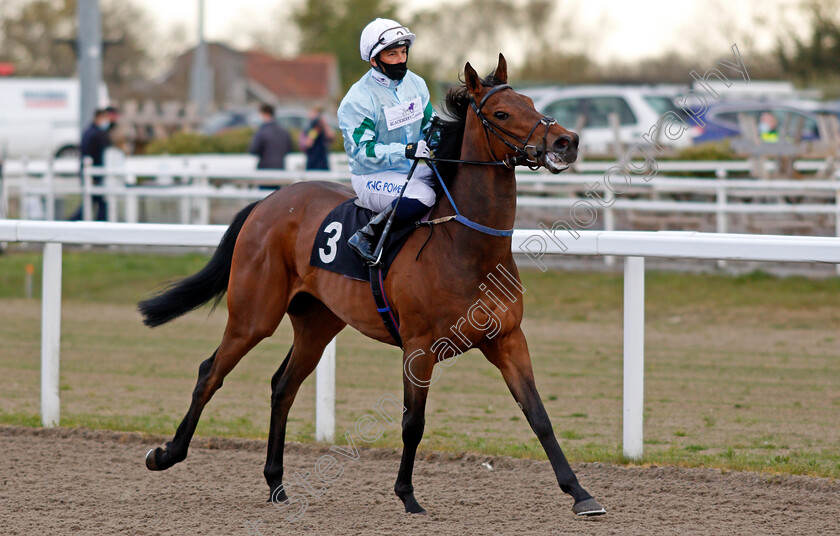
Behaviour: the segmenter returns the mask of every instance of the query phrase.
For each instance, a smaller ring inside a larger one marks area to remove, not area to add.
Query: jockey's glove
[[[427,143],[423,140],[419,140],[417,143],[411,143],[406,145],[405,154],[406,158],[412,160],[432,158],[432,153]]]

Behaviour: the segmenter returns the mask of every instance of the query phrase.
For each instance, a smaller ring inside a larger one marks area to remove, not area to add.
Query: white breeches
[[[406,174],[390,171],[369,174],[352,176],[352,185],[362,205],[378,213],[383,211],[392,201],[398,197],[405,183]],[[413,175],[407,186],[404,197],[418,200],[429,208],[434,204],[436,196],[433,188],[434,182],[432,171],[428,166],[420,164],[416,167]]]

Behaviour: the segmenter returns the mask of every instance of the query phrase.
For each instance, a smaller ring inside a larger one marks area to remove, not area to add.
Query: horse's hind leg
[[[256,344],[273,333],[285,314],[286,292],[277,285],[282,280],[276,273],[265,276],[274,278],[272,282],[261,281],[258,277],[258,267],[242,266],[237,277],[238,285],[231,284],[228,298],[229,316],[226,328],[220,345],[210,358],[201,363],[189,410],[177,429],[173,439],[164,447],[150,450],[146,457],[146,467],[151,470],[164,470],[186,458],[189,445],[204,407],[222,384],[225,377]]]
[[[522,410],[528,422],[542,445],[553,468],[561,490],[575,498],[573,512],[578,515],[587,516],[604,514],[605,510],[579,483],[556,439],[550,420],[538,393],[535,384],[530,357],[523,333],[519,329],[509,335],[482,346],[482,350],[489,361],[499,368],[509,389]]]
[[[324,349],[334,336],[344,328],[346,324],[336,316],[319,301],[308,295],[303,294],[296,297],[289,306],[289,314],[294,330],[294,345],[272,379],[272,406],[267,458],[264,473],[270,492],[269,501],[284,502],[287,498],[282,482],[283,478],[283,458],[287,417],[301,383],[314,371],[320,359]]]

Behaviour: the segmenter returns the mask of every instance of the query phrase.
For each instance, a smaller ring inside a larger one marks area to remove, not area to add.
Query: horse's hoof
[[[149,449],[145,458],[145,464],[147,468],[152,471],[157,471],[161,470],[158,465],[156,457],[158,451],[163,451],[160,447]]]
[[[406,513],[416,515],[420,515],[425,516],[429,513],[416,502],[412,505],[406,504],[405,507]]]
[[[413,495],[413,493],[410,493],[405,496],[396,495],[403,501],[406,513],[420,515],[428,515],[428,512],[420,506]]]
[[[267,503],[284,503],[288,501],[288,498],[283,486],[282,485],[270,492],[269,500],[268,498]]]
[[[597,516],[606,514],[606,510],[593,498],[589,498],[575,503],[572,508],[573,512],[578,516]]]

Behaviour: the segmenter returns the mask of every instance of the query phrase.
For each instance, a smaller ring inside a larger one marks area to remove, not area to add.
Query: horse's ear
[[[508,78],[506,61],[503,55],[500,52],[499,57],[498,64],[494,72],[494,78],[503,84],[507,84]]]
[[[481,90],[482,86],[481,81],[479,76],[472,66],[467,62],[464,69],[465,81],[466,85],[468,89],[473,95],[478,94]]]

